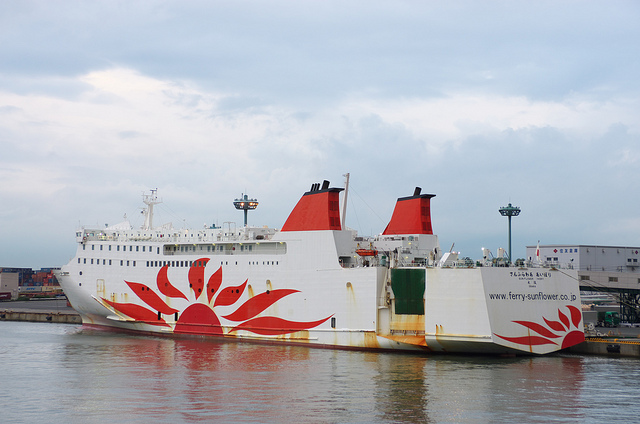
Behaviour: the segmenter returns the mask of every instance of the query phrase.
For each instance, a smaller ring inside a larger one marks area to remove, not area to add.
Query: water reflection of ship
[[[580,357],[499,358],[470,356],[425,356],[312,349],[297,346],[263,345],[222,342],[212,339],[183,339],[120,336],[103,331],[83,330],[83,344],[76,339],[65,345],[62,361],[69,381],[80,386],[83,395],[73,399],[73,410],[105,414],[105,405],[119,404],[119,410],[132,420],[166,422],[216,421],[233,422],[414,422],[522,422],[569,421],[579,419],[586,409],[581,404],[585,387],[585,359]]]
[[[584,383],[584,358],[578,357],[513,358],[445,357],[421,359],[409,357],[407,361],[389,361],[384,370],[384,378],[378,379],[378,404],[387,407],[380,412],[387,420],[395,422],[493,422],[498,414],[501,422],[539,422],[573,420],[581,416],[574,411],[579,404]]]
[[[425,371],[429,362],[435,362],[439,360],[428,360],[424,357],[420,357],[412,355],[393,356],[389,355],[377,355],[375,361],[381,369],[379,374],[375,380],[375,406],[384,422],[423,423],[432,422],[429,415],[431,405],[429,397],[429,378]]]

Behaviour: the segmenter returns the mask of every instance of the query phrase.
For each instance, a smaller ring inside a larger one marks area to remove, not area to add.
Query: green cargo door
[[[395,298],[395,314],[424,315],[425,269],[391,269],[391,282],[392,288]]]

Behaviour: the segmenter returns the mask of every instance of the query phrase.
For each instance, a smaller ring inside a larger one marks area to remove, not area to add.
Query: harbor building
[[[16,295],[11,294],[11,298],[15,299],[22,296],[29,297],[49,297],[62,294],[62,291],[53,272],[57,268],[45,268],[38,270],[34,270],[31,268],[7,267],[0,267],[0,278],[6,281],[13,281],[15,278],[17,282]],[[4,289],[4,284],[0,288],[0,293],[4,293],[0,299],[9,299],[8,291]]]
[[[596,293],[607,293],[615,295],[616,299],[620,304],[620,313],[622,320],[631,323],[640,323],[640,247],[561,244],[526,246],[526,257],[528,263],[552,268],[577,270],[580,283],[580,290],[583,295],[590,296]]]
[[[18,273],[4,272],[0,272],[0,300],[15,300],[18,298],[19,290],[19,277]]]

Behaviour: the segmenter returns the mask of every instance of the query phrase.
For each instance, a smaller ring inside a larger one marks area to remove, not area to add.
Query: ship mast
[[[342,229],[346,229],[346,219],[347,203],[347,199],[349,187],[349,179],[350,175],[351,174],[347,173],[343,175],[345,178],[345,188],[343,201],[342,220]]]
[[[143,201],[148,207],[143,209],[143,213],[145,217],[144,223],[142,229],[145,230],[153,230],[153,208],[155,204],[162,203],[162,200],[158,200],[157,195],[157,189],[151,189],[151,194],[147,195],[148,194],[143,194]]]

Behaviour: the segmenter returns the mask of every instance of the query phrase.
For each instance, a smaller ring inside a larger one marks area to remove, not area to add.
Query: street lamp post
[[[511,217],[519,215],[521,211],[519,207],[514,207],[510,202],[507,207],[503,207],[499,209],[500,215],[508,217],[508,229],[509,243],[508,248],[509,260],[509,264],[511,264],[512,260],[511,236]]]

